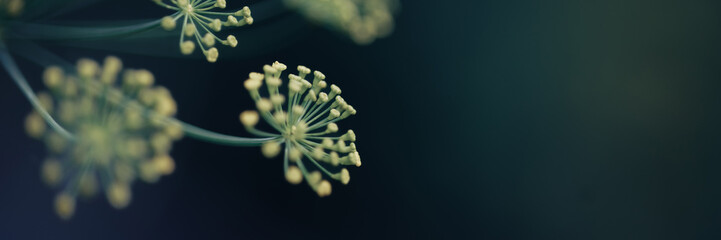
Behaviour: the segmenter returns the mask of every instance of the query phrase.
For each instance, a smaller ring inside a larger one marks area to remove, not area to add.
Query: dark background
[[[292,186],[283,179],[281,159],[264,159],[257,148],[237,148],[214,145],[187,138],[175,144],[172,154],[177,163],[176,172],[155,184],[135,183],[132,204],[120,212],[111,208],[103,196],[78,203],[74,218],[66,223],[55,216],[51,203],[56,192],[40,182],[39,167],[45,155],[44,145],[25,136],[23,122],[31,107],[6,75],[0,83],[0,107],[3,111],[0,141],[0,239],[451,239],[721,239],[720,145],[721,91],[721,5],[718,1],[628,0],[590,1],[402,1],[395,33],[368,46],[357,46],[339,34],[305,23],[300,16],[285,11],[233,33],[248,38],[238,50],[219,48],[222,58],[210,65],[200,55],[182,59],[176,48],[177,37],[106,45],[104,50],[72,48],[40,41],[41,45],[72,62],[82,56],[100,59],[109,54],[121,56],[126,66],[151,69],[160,85],[168,86],[179,105],[179,119],[219,132],[247,136],[237,120],[238,113],[253,106],[241,84],[249,71],[260,71],[263,64],[278,60],[292,66],[300,64],[325,72],[329,81],[342,87],[344,97],[360,114],[339,123],[342,129],[351,128],[356,132],[364,166],[350,169],[352,182],[347,186],[334,183],[332,196],[320,199],[306,185]],[[108,1],[67,14],[69,20],[154,18],[167,13],[147,2]],[[20,66],[36,90],[40,88],[41,67],[20,59]],[[150,46],[167,44],[169,52]],[[92,46],[92,41],[67,43]],[[253,11],[261,20],[264,13]]]

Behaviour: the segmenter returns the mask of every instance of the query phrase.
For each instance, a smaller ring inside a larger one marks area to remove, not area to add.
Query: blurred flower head
[[[342,166],[361,166],[361,160],[355,145],[356,135],[351,129],[342,134],[338,134],[339,129],[336,122],[356,114],[356,110],[341,97],[341,89],[335,85],[331,85],[329,91],[324,92],[327,86],[324,73],[314,71],[312,83],[305,79],[312,71],[306,67],[298,66],[298,75],[289,74],[287,86],[282,86],[281,74],[287,68],[284,64],[276,62],[273,65],[264,65],[264,73],[251,73],[244,84],[256,104],[258,111],[246,111],[240,114],[240,120],[248,131],[259,136],[281,136],[276,140],[268,141],[262,145],[261,149],[264,156],[272,158],[283,152],[285,177],[291,184],[299,184],[304,179],[319,196],[328,196],[331,192],[331,184],[323,178],[323,174],[344,184],[348,184],[350,178],[348,170]],[[255,128],[261,118],[278,133],[268,133]],[[308,167],[303,163],[311,162],[312,166]],[[281,93],[281,88],[287,91],[285,95]],[[260,89],[264,84],[266,89]]]
[[[340,31],[346,34],[354,41],[358,44],[368,44],[379,38],[389,35],[393,30],[394,23],[393,14],[397,4],[397,0],[284,0],[285,4],[290,8],[295,9],[307,18],[312,21]]]
[[[23,9],[25,5],[25,1],[23,0],[0,0],[0,16],[15,17],[21,14]]]
[[[74,215],[76,195],[90,197],[102,190],[113,207],[119,209],[126,207],[131,201],[131,184],[138,178],[146,182],[156,182],[160,176],[171,174],[174,170],[174,161],[169,155],[172,143],[182,137],[182,130],[180,126],[167,118],[174,115],[176,111],[175,102],[167,89],[160,87],[154,87],[154,77],[148,70],[122,69],[122,62],[116,57],[108,57],[102,65],[90,59],[80,59],[77,64],[76,74],[67,74],[60,67],[48,67],[44,73],[44,83],[50,91],[38,94],[41,104],[66,129],[74,135],[74,139],[68,139],[48,128],[37,112],[32,112],[26,119],[25,127],[29,136],[45,142],[48,150],[48,156],[42,165],[41,174],[44,181],[50,185],[61,189],[55,200],[55,208],[58,215],[65,220]]]

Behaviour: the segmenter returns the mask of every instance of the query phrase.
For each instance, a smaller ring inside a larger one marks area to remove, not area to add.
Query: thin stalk
[[[69,140],[73,140],[76,138],[53,119],[53,118],[40,103],[39,99],[37,97],[29,85],[11,56],[10,56],[4,43],[0,41],[0,61],[13,80],[30,102],[34,108],[48,124],[52,128],[62,136]]]

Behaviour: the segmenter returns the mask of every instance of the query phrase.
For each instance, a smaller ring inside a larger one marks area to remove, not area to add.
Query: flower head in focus
[[[350,179],[348,170],[342,166],[361,166],[361,160],[355,145],[356,135],[351,129],[340,135],[336,122],[356,114],[356,110],[341,97],[341,89],[335,85],[331,85],[329,91],[324,92],[327,86],[325,75],[318,71],[313,72],[312,82],[305,79],[312,71],[306,67],[298,66],[298,75],[289,74],[287,86],[282,86],[281,74],[287,68],[284,64],[276,62],[273,65],[264,65],[264,73],[251,73],[244,84],[256,104],[258,111],[246,111],[240,114],[240,121],[251,134],[267,137],[280,137],[276,140],[269,141],[263,144],[261,148],[263,155],[269,158],[275,157],[282,152],[284,157],[284,169],[286,180],[293,184],[298,184],[305,180],[319,196],[326,196],[331,194],[331,185],[324,176],[337,180],[347,185]],[[255,128],[261,117],[276,133],[269,133]],[[281,88],[285,90],[288,94],[281,94]],[[305,165],[310,162],[312,166]]]
[[[223,9],[226,7],[226,0],[166,0],[153,0],[156,4],[177,12],[161,19],[161,25],[165,30],[174,30],[179,19],[182,23],[179,45],[181,52],[186,55],[192,54],[197,43],[209,62],[213,62],[217,61],[218,55],[218,50],[214,47],[216,42],[233,47],[237,46],[238,42],[234,35],[229,35],[223,40],[214,33],[220,31],[224,27],[238,27],[252,24],[253,20],[250,9],[247,6],[235,12],[219,12],[215,11],[216,8]],[[186,37],[192,40],[185,40]]]
[[[168,90],[162,87],[154,87],[154,77],[148,70],[123,69],[121,61],[115,57],[107,57],[103,65],[89,59],[80,59],[77,64],[77,74],[65,74],[63,69],[56,67],[48,67],[44,73],[44,82],[50,91],[38,94],[41,104],[66,129],[73,133],[74,139],[67,139],[46,126],[38,112],[32,112],[26,119],[25,127],[29,136],[44,141],[48,149],[48,156],[41,166],[42,179],[48,184],[61,189],[55,200],[55,211],[62,219],[70,219],[74,214],[77,195],[89,197],[95,195],[98,190],[103,190],[110,204],[115,208],[120,209],[126,207],[131,201],[131,184],[139,178],[146,182],[156,182],[161,176],[171,174],[174,170],[175,164],[169,153],[173,142],[182,137],[182,130],[179,125],[166,119],[176,113],[176,105]],[[122,70],[122,78],[118,78]]]

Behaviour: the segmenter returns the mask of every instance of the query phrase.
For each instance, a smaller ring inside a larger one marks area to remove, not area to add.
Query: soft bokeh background
[[[360,111],[358,115],[340,123],[341,128],[353,128],[359,137],[358,143],[364,166],[352,169],[350,186],[334,185],[332,197],[320,199],[305,185],[292,186],[283,180],[281,159],[264,159],[257,148],[236,148],[213,145],[187,138],[175,144],[172,154],[177,162],[177,172],[155,184],[135,183],[133,203],[125,210],[113,210],[103,197],[79,202],[75,217],[67,223],[57,219],[51,205],[55,192],[40,182],[39,165],[45,155],[43,145],[25,136],[22,123],[31,107],[5,74],[0,82],[0,107],[4,110],[0,138],[0,239],[387,239],[721,239],[721,128],[721,4],[717,1],[646,0],[572,1],[403,1],[395,33],[368,46],[358,46],[335,33],[302,22],[302,17],[287,12],[267,21],[286,22],[259,38],[280,47],[253,48],[258,52],[229,56],[233,50],[222,48],[219,63],[209,65],[200,58],[180,58],[129,53],[125,51],[77,49],[48,45],[50,49],[71,61],[83,55],[100,59],[109,53],[123,57],[126,66],[147,68],[155,73],[158,83],[171,89],[179,105],[179,119],[220,132],[245,135],[236,115],[252,104],[241,84],[247,73],[277,59],[291,65],[303,64],[324,72],[330,81],[342,86],[344,97]],[[69,18],[86,19],[112,12],[119,20],[124,13],[149,18],[165,12],[148,6],[146,13],[124,1],[109,1],[73,13]],[[36,88],[40,88],[41,68],[21,59],[20,66]],[[236,31],[236,35],[270,28],[270,23]]]

